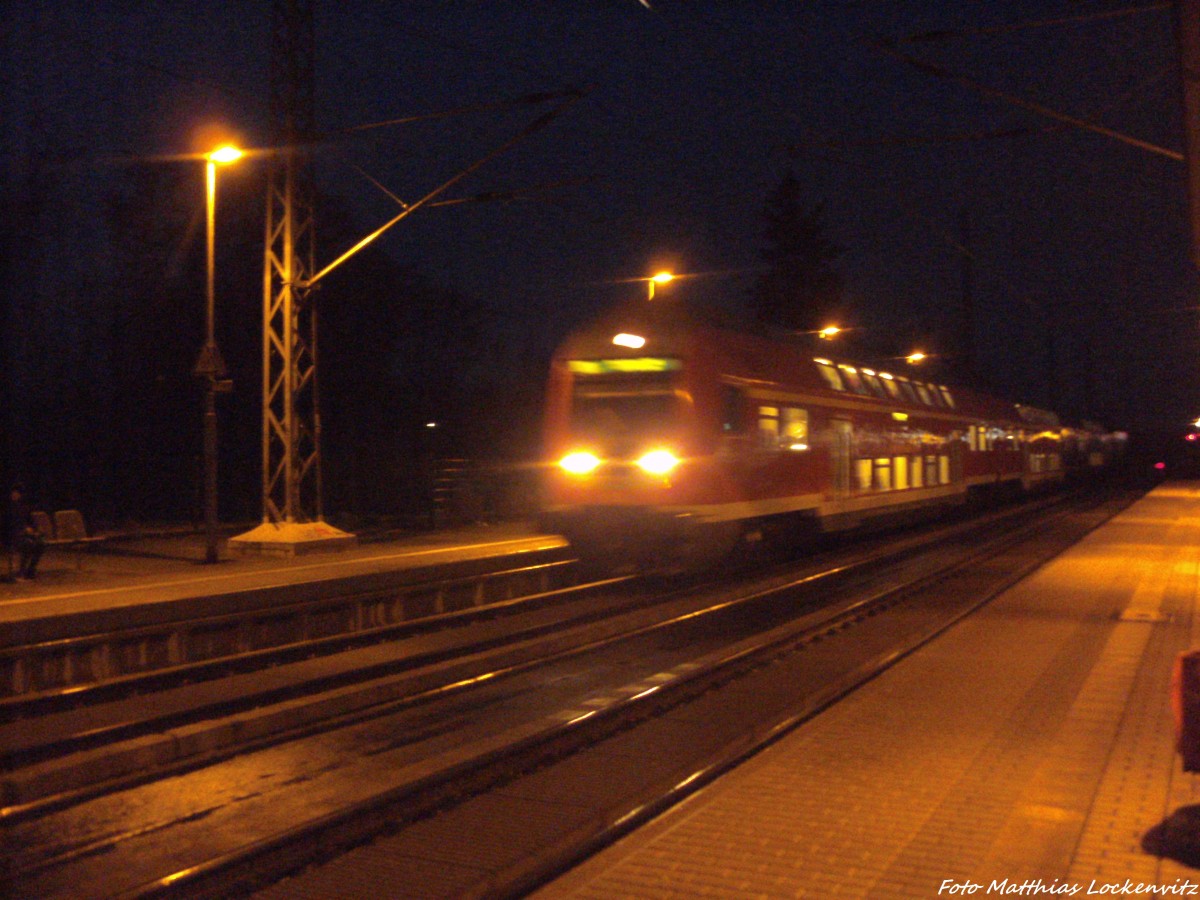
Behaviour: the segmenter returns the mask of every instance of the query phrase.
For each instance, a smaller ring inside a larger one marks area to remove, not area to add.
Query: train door
[[[852,460],[852,422],[842,419],[832,419],[831,423],[832,441],[831,449],[832,457],[832,484],[834,499],[847,498],[851,492]]]
[[[961,432],[954,429],[949,435],[947,451],[949,456],[949,479],[951,484],[961,484],[964,479],[964,460],[966,443]]]

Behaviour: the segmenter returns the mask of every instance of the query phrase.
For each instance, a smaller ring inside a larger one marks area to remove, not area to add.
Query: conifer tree
[[[768,267],[759,280],[752,297],[754,312],[761,322],[794,330],[809,330],[823,327],[841,304],[844,282],[841,274],[832,266],[845,250],[828,238],[824,202],[804,205],[801,184],[790,170],[767,198],[763,211],[765,247],[762,256]]]

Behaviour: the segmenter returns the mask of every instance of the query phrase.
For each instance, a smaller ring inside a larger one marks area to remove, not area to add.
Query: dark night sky
[[[503,2],[318,2],[318,123],[325,131],[580,85],[594,90],[561,118],[454,189],[452,196],[585,179],[524,202],[453,206],[419,212],[383,239],[388,254],[507,312],[514,326],[542,330],[549,342],[582,313],[642,288],[610,282],[647,273],[658,262],[711,274],[687,289],[736,300],[746,295],[759,262],[762,201],[790,165],[813,201],[825,201],[830,233],[848,251],[840,261],[859,328],[918,337],[938,329],[962,297],[964,223],[968,223],[977,324],[975,353],[998,386],[1020,398],[1130,426],[1179,426],[1197,415],[1195,280],[1188,259],[1183,163],[1046,118],[913,68],[870,47],[870,40],[947,31],[943,39],[903,42],[899,49],[989,85],[1177,152],[1182,146],[1171,13],[1151,2],[1132,15],[1065,21],[1126,8],[1123,3],[908,0],[757,2],[707,0],[537,0]],[[91,190],[115,157],[185,152],[202,124],[222,119],[252,144],[265,142],[268,49],[267,2],[208,4],[28,0],[7,7],[5,114],[7,176],[19,180],[38,146],[69,159],[61,227],[43,248],[48,271],[89,265]],[[407,201],[414,200],[525,126],[542,108],[468,114],[331,141],[317,154],[321,182],[347,205],[364,233],[394,215],[394,203],[354,170],[359,166]],[[1056,387],[1047,387],[1046,324],[1054,331]]]

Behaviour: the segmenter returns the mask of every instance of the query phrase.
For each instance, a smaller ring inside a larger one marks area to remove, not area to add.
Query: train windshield
[[[603,450],[606,455],[622,456],[638,452],[647,441],[667,439],[678,434],[680,422],[680,402],[669,374],[663,373],[656,376],[617,377],[576,384],[572,400],[571,430],[574,435]]]

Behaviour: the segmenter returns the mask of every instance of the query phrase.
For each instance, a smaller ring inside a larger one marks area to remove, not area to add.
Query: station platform
[[[535,893],[536,898],[814,897],[901,898],[1013,896],[1200,897],[1200,779],[1183,771],[1176,749],[1169,687],[1177,654],[1200,645],[1200,482],[1172,482],[1159,486],[1058,558],[851,694],[667,812]]]
[[[43,557],[35,580],[0,582],[0,646],[8,643],[5,638],[19,633],[26,639],[30,623],[84,618],[139,607],[163,606],[212,596],[419,569],[445,567],[470,561],[565,547],[562,537],[540,534],[526,521],[421,532],[415,531],[390,538],[291,557],[234,555],[221,543],[218,563],[205,564],[206,537],[193,531],[119,534],[88,548],[50,547]]]

